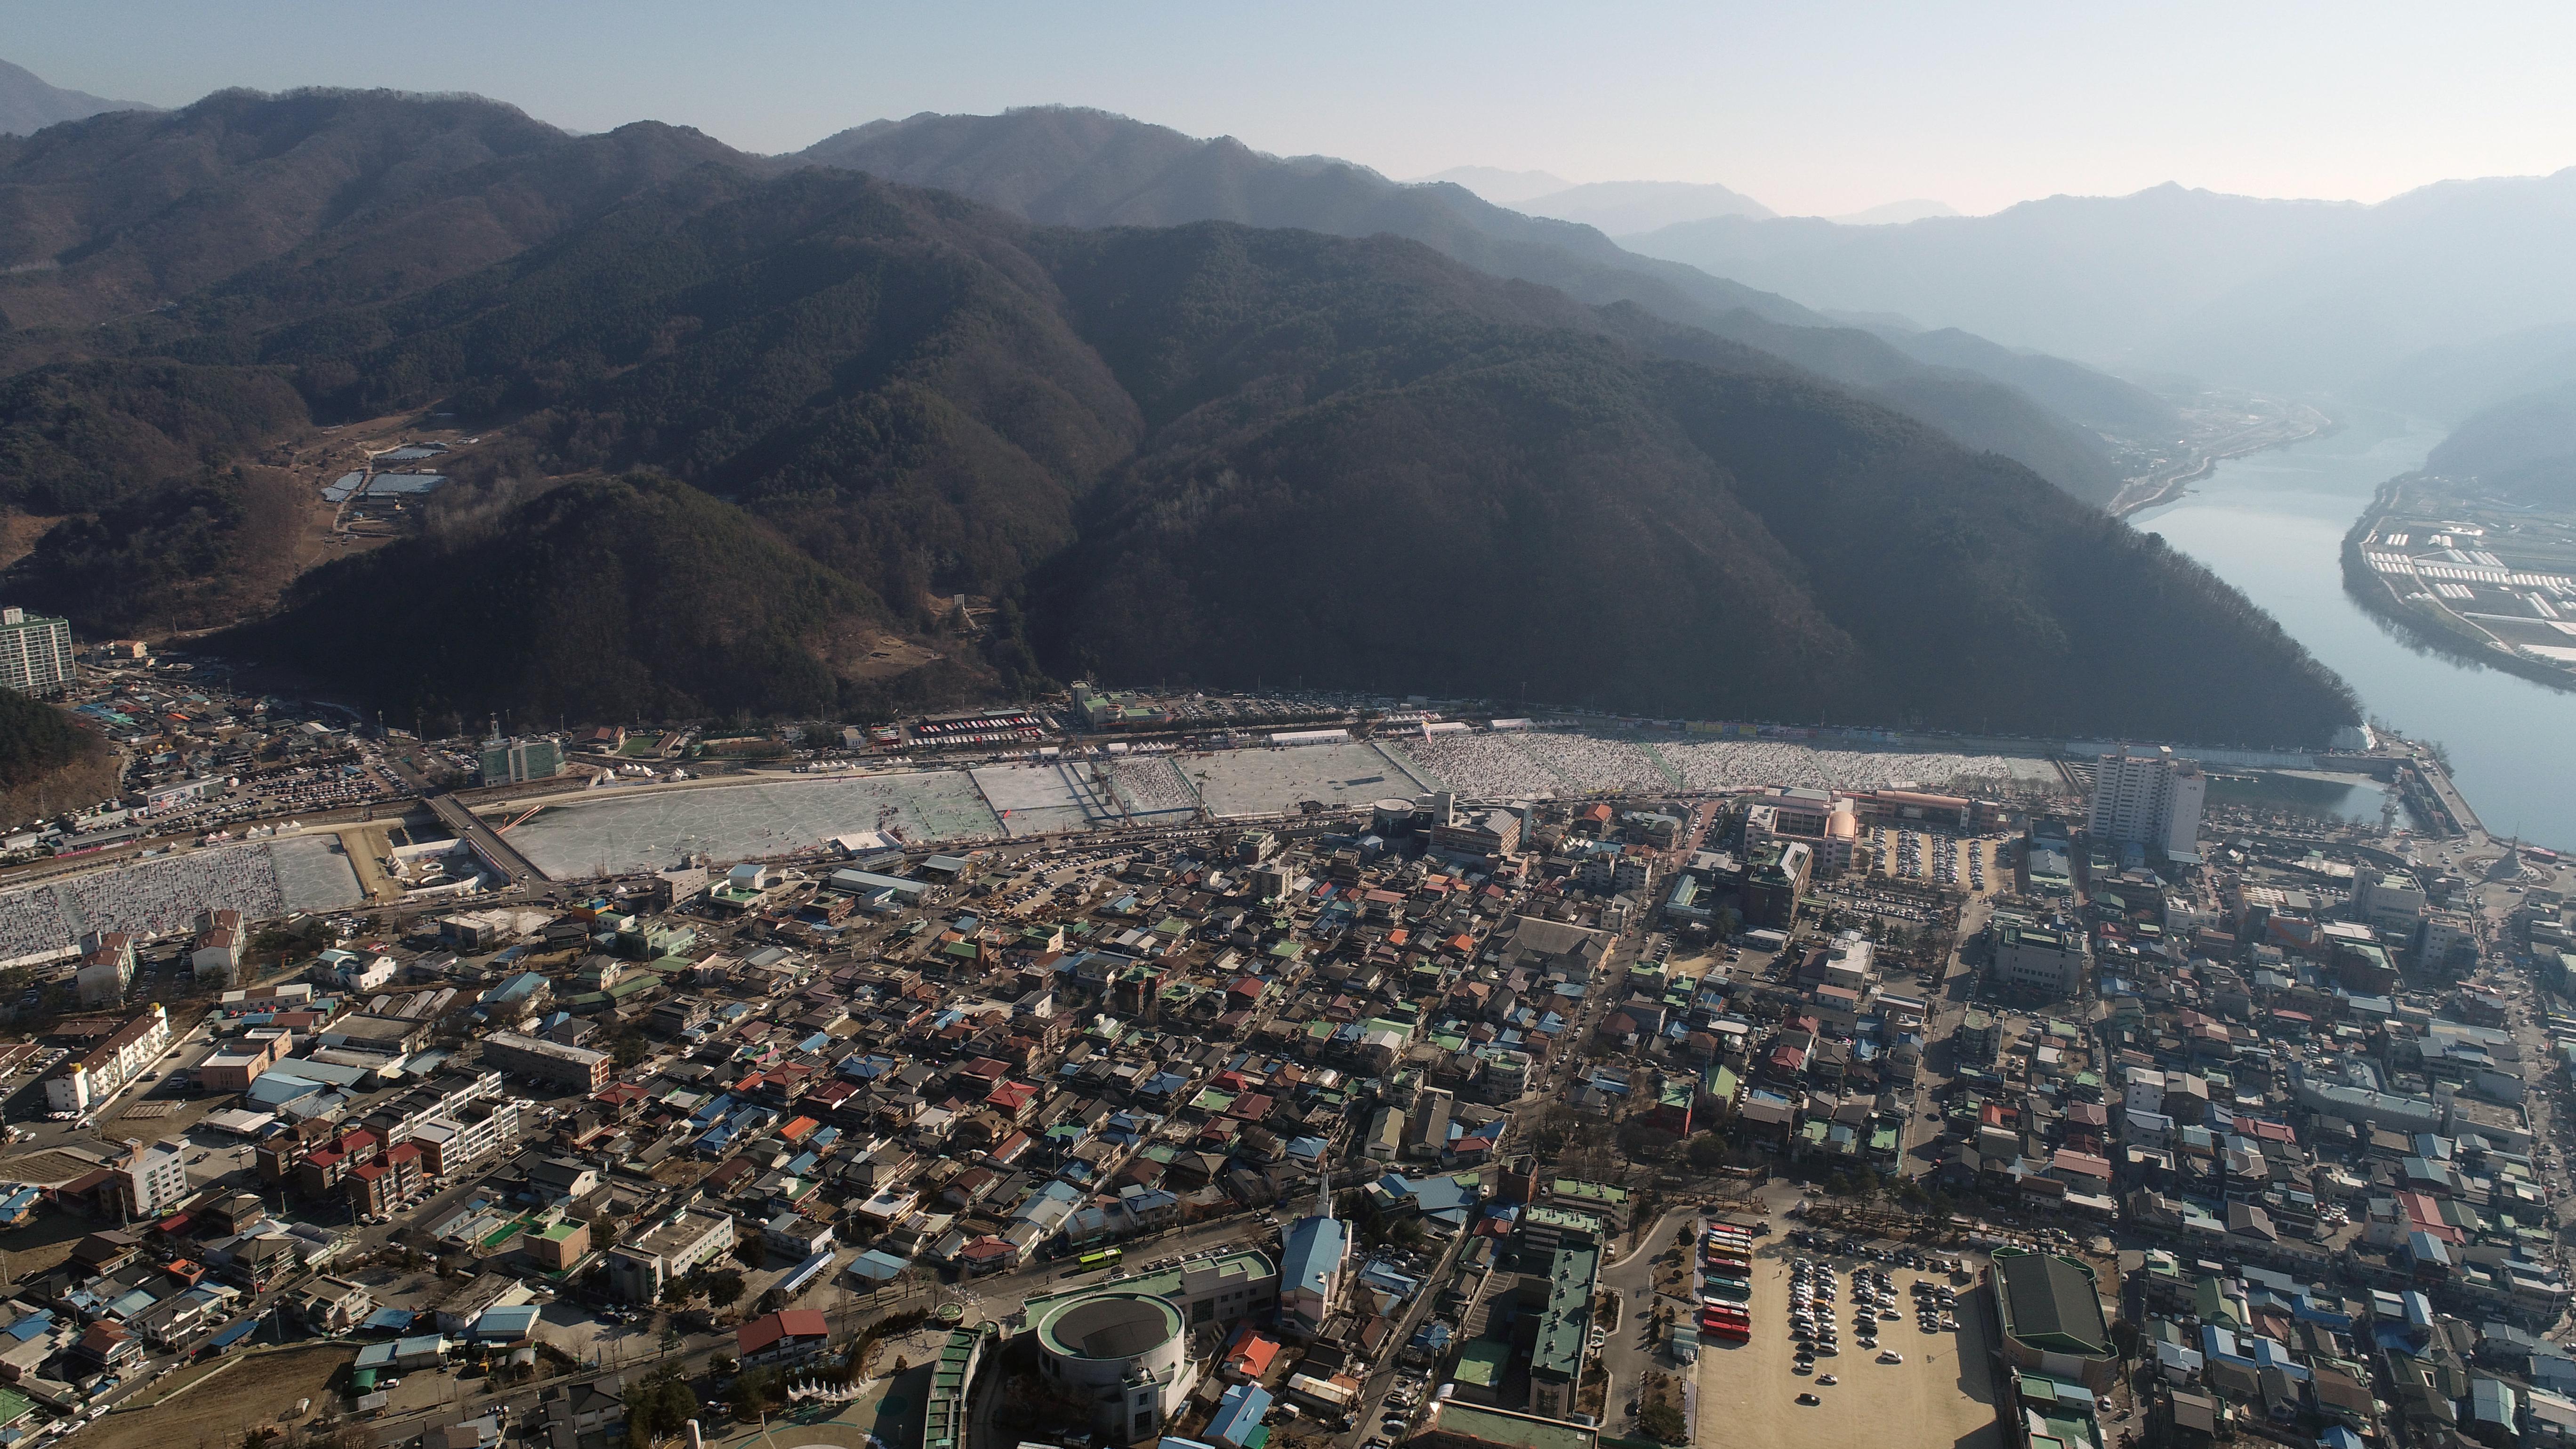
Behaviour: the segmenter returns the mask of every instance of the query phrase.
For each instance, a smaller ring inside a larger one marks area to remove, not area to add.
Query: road
[[[542,883],[546,878],[496,831],[451,796],[443,794],[429,797],[426,803],[444,824],[471,847],[485,862],[500,872],[511,885],[525,887]]]

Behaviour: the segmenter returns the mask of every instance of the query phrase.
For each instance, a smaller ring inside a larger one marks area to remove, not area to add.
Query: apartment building
[[[612,1069],[609,1054],[513,1033],[497,1033],[484,1040],[482,1061],[496,1069],[569,1085],[592,1092],[605,1085]]]
[[[611,1250],[605,1266],[612,1291],[625,1302],[654,1302],[666,1282],[684,1276],[730,1250],[736,1240],[734,1219],[723,1214],[691,1207],[633,1242]]]

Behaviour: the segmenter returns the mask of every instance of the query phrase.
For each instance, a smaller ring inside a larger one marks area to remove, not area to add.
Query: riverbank
[[[2303,404],[2298,407],[2310,416],[2300,424],[2302,430],[2290,435],[2241,440],[2201,455],[2197,463],[2188,469],[2144,483],[2147,491],[2132,499],[2129,494],[2139,483],[2126,484],[2105,509],[2116,519],[2179,500],[2187,492],[2190,483],[2210,476],[2222,462],[2297,444],[2328,435],[2341,425],[2329,415]]]
[[[2395,631],[2404,640],[2467,667],[2494,669],[2563,693],[2576,693],[2576,671],[2510,650],[2488,632],[2430,598],[2424,608],[2399,594],[2399,579],[2413,580],[2413,575],[2383,573],[2371,567],[2363,546],[2382,531],[2396,509],[2406,486],[2423,475],[2409,473],[2386,481],[2340,543],[2339,562],[2345,592],[2360,608]]]
[[[2359,694],[2367,714],[2410,740],[2440,741],[2455,785],[2496,828],[2560,849],[2576,847],[2576,773],[2566,761],[2563,741],[2576,737],[2576,696],[2497,669],[2470,669],[2455,652],[2426,649],[2369,610],[2345,586],[2340,549],[2357,516],[2389,479],[2416,472],[2445,431],[2436,424],[2362,409],[2344,411],[2335,429],[2293,445],[2224,461],[2184,498],[2142,512],[2132,519],[2238,588]]]

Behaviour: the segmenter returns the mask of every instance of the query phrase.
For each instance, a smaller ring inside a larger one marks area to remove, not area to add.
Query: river
[[[2445,432],[2438,425],[2360,411],[2332,434],[2223,462],[2179,500],[2131,515],[2133,525],[2159,534],[2245,592],[2357,691],[2366,713],[2415,739],[2441,741],[2459,788],[2490,830],[2563,850],[2576,849],[2576,695],[2409,647],[2345,595],[2339,564],[2340,541],[2386,479],[2416,469]]]

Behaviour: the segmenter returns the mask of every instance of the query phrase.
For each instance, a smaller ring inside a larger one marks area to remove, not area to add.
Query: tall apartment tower
[[[2169,747],[2135,751],[2127,747],[2099,757],[2087,828],[2094,840],[2133,843],[2158,850],[2173,860],[2198,860],[2197,833],[2206,793],[2206,779],[2195,761],[2176,757]]]
[[[519,783],[552,777],[561,772],[563,761],[561,744],[549,739],[519,740],[496,737],[483,743],[480,758],[480,781],[485,785]]]
[[[0,608],[0,685],[29,695],[48,695],[60,693],[75,680],[73,637],[66,619],[30,615],[18,607]]]

